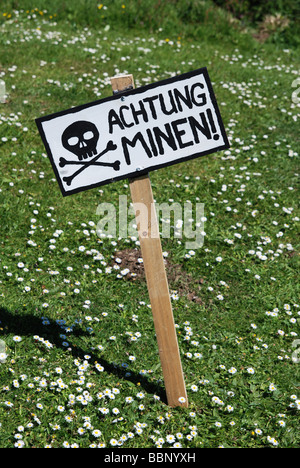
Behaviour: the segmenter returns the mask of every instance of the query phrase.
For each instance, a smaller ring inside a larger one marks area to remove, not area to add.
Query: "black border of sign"
[[[120,180],[128,179],[142,176],[152,171],[165,167],[170,166],[226,149],[230,147],[219,109],[206,66],[198,69],[144,86],[127,91],[121,92],[105,98],[82,105],[77,106],[72,108],[35,119],[37,126],[50,161],[63,196],[68,196],[114,182]],[[122,96],[130,95],[141,94],[148,90],[168,84],[187,79],[200,74],[204,75],[206,80],[211,100],[217,116],[218,122],[225,144],[218,147],[191,155],[169,162],[151,166],[144,170],[136,171],[118,177],[112,178],[87,186],[74,189],[75,190],[65,191],[57,169],[48,143],[42,126],[42,122],[48,121],[63,115],[75,113],[102,103],[121,99]]]

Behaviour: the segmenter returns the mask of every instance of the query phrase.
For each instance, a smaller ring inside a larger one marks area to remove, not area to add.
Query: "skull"
[[[93,123],[86,121],[79,121],[72,124],[64,130],[62,137],[62,143],[65,148],[73,153],[77,156],[80,161],[87,158],[97,154],[97,145],[99,137],[99,131]]]

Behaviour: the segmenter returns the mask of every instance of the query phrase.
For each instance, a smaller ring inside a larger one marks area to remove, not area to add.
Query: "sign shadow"
[[[85,355],[90,355],[89,364],[93,365],[97,363],[103,366],[105,372],[116,376],[119,381],[121,379],[136,384],[139,382],[140,386],[148,393],[152,393],[160,397],[161,402],[167,404],[165,390],[163,386],[154,382],[150,382],[143,376],[130,370],[130,376],[127,369],[122,368],[121,366],[100,357],[96,354],[85,349],[76,343],[76,348],[70,341],[71,336],[68,337],[69,347],[67,348],[63,345],[62,332],[61,326],[55,321],[47,318],[47,325],[43,325],[43,318],[30,314],[23,314],[16,312],[12,312],[2,307],[0,307],[0,333],[0,339],[5,340],[5,335],[14,334],[22,337],[27,336],[32,336],[36,335],[48,341],[56,347],[61,349],[66,353],[71,354],[73,357],[85,360]],[[87,337],[91,334],[77,325],[72,332],[72,336],[81,337]]]

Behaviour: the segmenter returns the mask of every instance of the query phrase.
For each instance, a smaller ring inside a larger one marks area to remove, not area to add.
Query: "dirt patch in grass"
[[[198,296],[201,286],[205,282],[202,278],[195,280],[192,276],[182,269],[182,266],[178,264],[173,264],[168,258],[164,258],[164,261],[167,275],[170,289],[176,291],[179,295],[188,297],[187,298],[191,301],[201,304],[203,303],[202,299]],[[126,250],[117,251],[114,256],[113,261],[113,266],[118,265],[120,269],[120,274],[126,279],[130,281],[134,281],[138,279],[145,279],[145,273],[141,251],[138,249],[124,249]]]

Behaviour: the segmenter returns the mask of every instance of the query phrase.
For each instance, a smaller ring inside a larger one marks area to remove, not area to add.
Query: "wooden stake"
[[[146,278],[151,305],[159,352],[165,384],[168,404],[170,407],[180,406],[188,407],[188,401],[182,368],[169,290],[163,257],[158,225],[155,208],[150,179],[148,175],[135,178],[129,180],[132,200],[135,211]],[[124,76],[111,78],[111,82],[114,94],[125,90],[134,88],[133,75],[126,75]]]

